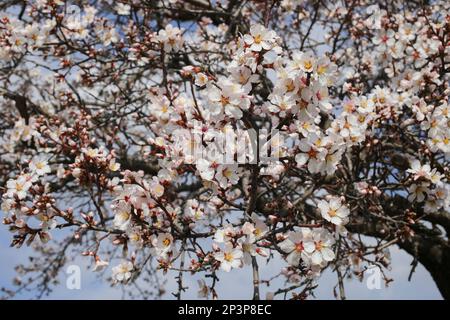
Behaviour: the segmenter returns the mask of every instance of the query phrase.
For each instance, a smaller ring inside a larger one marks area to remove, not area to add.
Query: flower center
[[[129,213],[125,211],[120,213],[120,218],[125,221],[129,219]]]
[[[326,67],[322,65],[318,67],[317,72],[320,76],[321,75],[325,73],[326,69]]]
[[[223,170],[223,176],[229,179],[232,175],[232,171],[228,169],[224,169],[226,170]]]
[[[228,97],[222,96],[221,95],[221,99],[220,101],[222,105],[223,106],[224,106],[228,105],[230,101]]]
[[[313,148],[311,148],[308,152],[309,159],[310,158],[316,158],[318,152]]]
[[[294,90],[295,89],[295,85],[294,85],[293,81],[289,81],[286,86],[287,91],[290,92]]]
[[[304,66],[306,70],[307,69],[308,70],[312,68],[312,62],[309,60],[308,60],[304,62]]]
[[[224,255],[224,259],[229,262],[231,262],[233,259],[233,257],[232,253],[225,253]]]
[[[252,250],[252,245],[248,243],[246,243],[242,245],[242,248],[244,252],[251,252]]]
[[[306,101],[302,99],[299,104],[299,107],[302,109],[306,109],[308,107],[309,103]]]
[[[323,247],[322,241],[319,241],[315,242],[315,248],[317,251],[321,251],[321,250]]]
[[[304,249],[303,243],[301,242],[297,243],[295,245],[295,251],[298,252],[302,252]]]

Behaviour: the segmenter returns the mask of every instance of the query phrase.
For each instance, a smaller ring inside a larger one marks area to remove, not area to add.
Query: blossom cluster
[[[69,7],[65,1],[36,0],[25,6],[24,17],[0,16],[0,73],[6,79],[18,79],[16,86],[1,78],[0,116],[5,116],[5,124],[0,124],[0,181],[5,184],[0,190],[5,223],[14,234],[13,246],[49,241],[59,229],[71,228],[70,242],[85,246],[81,255],[92,257],[95,271],[103,271],[111,265],[113,283],[135,281],[151,263],[150,270],[178,273],[179,286],[183,292],[182,275],[200,273],[207,275],[199,284],[202,297],[215,296],[216,276],[249,266],[256,275],[259,262],[282,258],[283,267],[275,276],[305,288],[297,298],[305,297],[322,271],[330,267],[363,277],[363,264],[385,265],[389,254],[352,235],[375,224],[367,233],[391,244],[412,241],[417,232],[423,232],[422,221],[436,222],[435,214],[446,216],[450,208],[450,106],[449,102],[450,8],[444,1],[436,1],[427,11],[409,4],[373,4],[362,0],[342,7],[333,3],[325,6],[290,0],[276,1],[271,9],[254,0],[234,8],[240,14],[228,16],[226,5],[234,6],[233,1],[209,2],[207,10],[195,10],[203,1],[156,1],[153,8],[134,1],[98,1],[98,6]],[[310,39],[316,37],[315,22],[323,25],[323,39]],[[22,99],[14,93],[28,87]],[[301,22],[311,20],[310,27],[303,30]],[[258,10],[267,10],[261,20]],[[194,24],[183,23],[196,17]]]

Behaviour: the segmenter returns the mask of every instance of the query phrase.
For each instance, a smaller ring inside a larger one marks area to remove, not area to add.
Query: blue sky
[[[360,282],[355,279],[345,281],[347,299],[443,299],[428,272],[419,264],[410,283],[407,279],[410,271],[411,256],[395,247],[391,247],[392,269],[387,274],[394,280],[387,289],[382,283],[381,289],[368,290],[365,282]],[[122,299],[122,290],[118,287],[111,287],[107,282],[97,278],[93,272],[89,270],[92,266],[87,265],[89,259],[81,258],[75,262],[81,266],[81,290],[70,290],[65,287],[66,275],[62,274],[60,278],[60,284],[56,286],[54,292],[46,299]],[[246,267],[227,274],[221,271],[222,280],[218,283],[217,290],[221,299],[247,299],[252,297],[252,279],[250,267]],[[18,249],[9,247],[10,235],[5,226],[0,226],[0,257],[1,267],[0,286],[12,287],[12,279],[15,274],[14,267],[17,263],[26,261],[31,249],[25,247]],[[334,299],[333,288],[336,283],[336,274],[329,272],[325,272],[319,281],[319,286],[316,290],[316,297],[320,299]],[[278,270],[283,262],[279,261],[266,266],[260,262],[261,278],[267,278]],[[191,288],[182,297],[197,299],[197,278],[185,277],[185,284]],[[170,293],[176,286],[174,275],[168,274],[169,281],[166,286],[167,294],[164,298],[169,299],[173,298]],[[17,297],[28,299],[34,296],[36,292],[30,292]],[[263,298],[267,290],[263,285],[261,291]],[[111,266],[105,273],[110,273]]]

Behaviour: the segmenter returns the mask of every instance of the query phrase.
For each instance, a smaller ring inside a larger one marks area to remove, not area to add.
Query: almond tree
[[[29,265],[18,266],[17,288],[3,290],[7,298],[28,289],[40,296],[50,293],[63,266],[73,257],[84,256],[107,282],[121,283],[132,295],[159,297],[168,271],[177,275],[178,290],[173,293],[179,300],[188,288],[183,279],[200,273],[200,294],[204,297],[221,297],[215,286],[224,274],[251,265],[254,300],[262,297],[261,288],[269,286],[269,297],[305,299],[314,292],[321,273],[327,268],[336,274],[336,296],[345,300],[344,278],[364,278],[368,268],[379,267],[386,283],[393,281],[384,273],[390,263],[389,248],[395,244],[413,256],[411,276],[419,262],[429,271],[444,298],[450,298],[450,249],[448,241],[450,226],[450,107],[449,102],[450,4],[446,1],[376,1],[354,0],[330,1],[261,0],[245,1],[172,0],[146,1],[4,0],[0,5],[0,142],[0,189],[5,226],[13,233],[12,246],[30,245],[37,251]],[[268,261],[278,260],[285,266],[266,279],[259,274]],[[283,279],[284,287],[274,287],[274,279]]]

